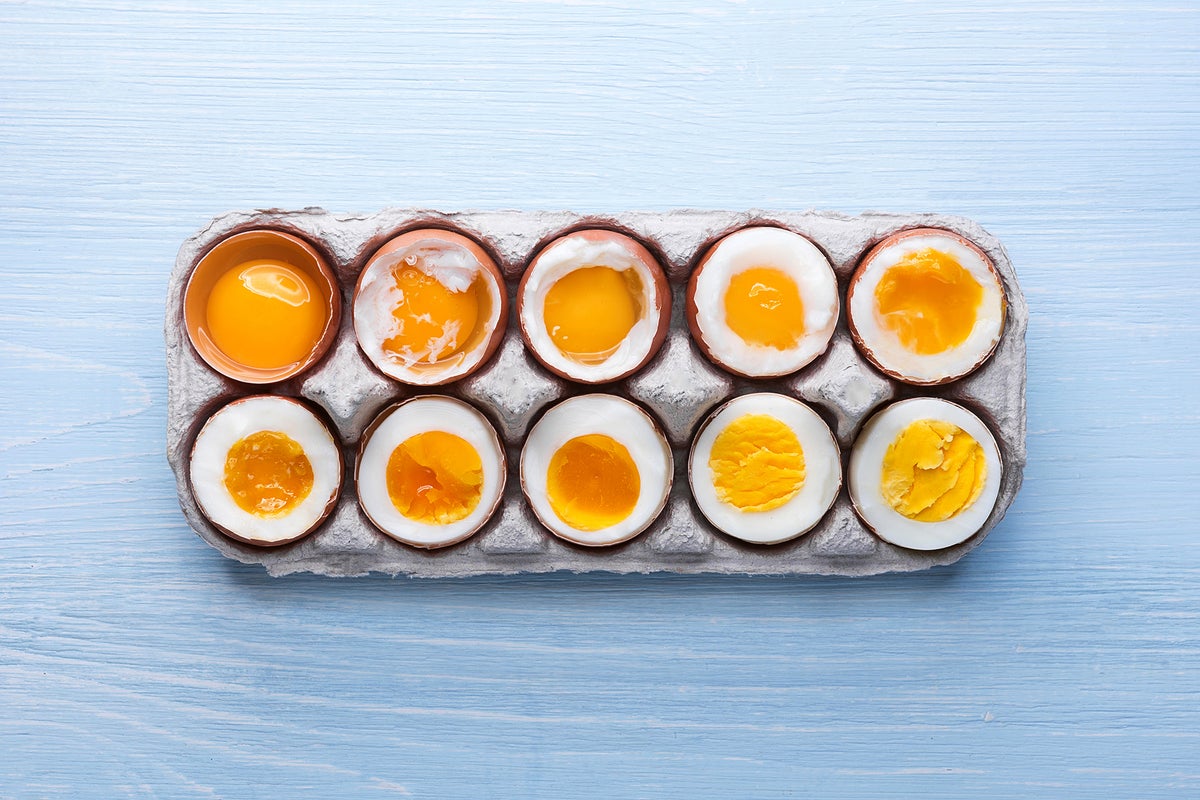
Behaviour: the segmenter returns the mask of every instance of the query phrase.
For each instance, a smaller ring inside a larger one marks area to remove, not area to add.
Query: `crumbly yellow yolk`
[[[239,440],[228,451],[224,471],[224,484],[237,505],[245,511],[260,517],[280,517],[290,512],[310,495],[314,480],[312,466],[300,444],[282,432],[272,431],[258,431]]]
[[[567,524],[580,531],[596,531],[616,524],[627,518],[636,505],[640,492],[640,473],[626,446],[610,437],[602,434],[588,434],[570,439],[552,455],[547,476],[547,495],[554,512]]]
[[[781,270],[769,267],[755,267],[735,274],[731,279],[724,296],[726,323],[732,331],[749,344],[785,350],[795,347],[804,333],[804,308],[797,284],[792,278]]]
[[[909,254],[886,270],[875,289],[877,310],[885,327],[895,334],[907,349],[921,355],[937,354],[960,345],[967,339],[975,325],[983,294],[982,286],[952,255],[930,248]]]
[[[637,273],[631,269],[620,271],[605,266],[591,266],[572,271],[558,279],[546,292],[543,310],[545,328],[555,345],[567,356],[583,363],[600,363],[609,357],[625,339],[642,314],[643,287]]]
[[[782,506],[798,494],[802,488],[806,477],[806,466],[802,446],[792,429],[776,418],[765,414],[747,414],[735,420],[716,436],[709,457],[709,466],[712,471],[714,487],[718,498],[742,511],[753,512],[767,511]]]
[[[215,345],[230,358],[245,366],[258,369],[277,369],[287,367],[307,358],[321,338],[328,318],[328,304],[315,281],[303,270],[278,261],[260,260],[243,263],[229,270],[216,281],[208,297],[206,308],[207,330]]]
[[[925,522],[935,522],[952,518],[970,507],[980,495],[986,481],[987,467],[983,449],[972,436],[951,423],[926,418],[909,424],[888,448],[883,459],[881,489],[884,497],[894,510],[908,518]]]
[[[396,325],[396,333],[383,342],[383,350],[408,363],[435,363],[459,353],[470,341],[480,319],[487,316],[488,291],[479,277],[463,291],[453,291],[435,277],[414,266],[404,266],[393,273],[399,299],[392,312]]]
[[[464,519],[475,510],[480,500],[483,482],[482,458],[472,445],[459,436],[444,431],[427,431],[406,439],[394,449],[387,464],[387,489],[391,500],[399,512],[409,519],[428,524],[446,525]]]

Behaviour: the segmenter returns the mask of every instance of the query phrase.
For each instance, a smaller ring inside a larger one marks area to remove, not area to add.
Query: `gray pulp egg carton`
[[[587,215],[566,212],[385,210],[370,215],[338,215],[321,210],[234,212],[221,215],[182,245],[170,280],[165,323],[169,385],[167,448],[183,513],[199,536],[230,559],[263,565],[273,576],[301,571],[352,577],[371,572],[427,577],[565,571],[864,575],[951,564],[979,545],[1005,514],[1020,487],[1025,459],[1026,303],[1002,244],[972,220],[946,215],[872,213],[856,216],[822,212],[712,211],[688,210]],[[671,329],[662,349],[644,369],[617,384],[599,387],[572,384],[545,371],[526,351],[516,327],[514,302],[503,343],[489,363],[469,378],[434,389],[404,386],[375,371],[356,345],[350,310],[355,279],[374,250],[398,232],[427,226],[456,229],[484,243],[503,271],[511,299],[523,269],[540,247],[562,232],[583,227],[607,227],[633,235],[658,255],[672,286]],[[834,506],[811,532],[783,545],[749,545],[719,532],[704,519],[690,498],[686,463],[691,436],[707,413],[731,396],[758,391],[780,392],[803,399],[825,418],[839,441],[845,471],[855,434],[873,412],[892,401],[924,394],[962,402],[992,427],[1005,469],[997,504],[981,531],[962,544],[932,553],[907,550],[879,540],[856,518],[844,485]],[[1006,325],[994,355],[972,375],[941,387],[914,387],[889,379],[870,366],[851,342],[844,305],[847,283],[860,258],[874,244],[897,230],[925,226],[949,229],[975,242],[992,258],[1003,280],[1008,304]],[[301,235],[323,251],[342,285],[343,314],[337,340],[320,364],[292,379],[263,388],[233,382],[212,371],[191,347],[183,323],[183,293],[190,270],[210,245],[231,234],[255,227],[273,227]],[[725,234],[754,223],[783,226],[809,237],[828,255],[837,275],[843,308],[829,351],[799,372],[783,379],[751,380],[733,377],[708,362],[691,342],[684,317],[683,295],[690,272],[708,246]],[[333,513],[312,535],[275,549],[246,545],[222,535],[201,515],[189,485],[188,458],[192,442],[205,419],[228,400],[258,392],[304,398],[324,410],[341,439],[347,469],[342,494]],[[624,544],[598,548],[579,547],[556,538],[539,524],[522,497],[517,470],[525,434],[544,409],[570,396],[598,391],[615,393],[648,407],[661,423],[674,451],[674,484],[665,511],[644,533]],[[508,477],[504,500],[492,519],[477,534],[457,545],[430,551],[401,544],[375,529],[358,507],[352,476],[359,436],[380,410],[401,398],[441,392],[469,401],[492,420],[506,445]]]

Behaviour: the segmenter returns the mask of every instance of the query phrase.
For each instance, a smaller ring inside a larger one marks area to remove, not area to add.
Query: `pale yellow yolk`
[[[724,295],[726,322],[730,329],[748,344],[784,350],[793,348],[804,334],[804,308],[798,287],[793,279],[781,270],[769,267],[756,267],[734,274]]]
[[[428,524],[446,525],[464,519],[474,511],[480,500],[483,483],[482,460],[477,450],[462,437],[442,431],[427,431],[408,438],[394,449],[387,464],[387,490],[394,505],[406,518]]]
[[[413,266],[405,266],[393,273],[399,300],[391,312],[396,322],[395,333],[383,342],[384,351],[408,363],[434,363],[459,353],[469,342],[481,317],[486,318],[487,289],[482,284],[482,278],[477,279],[463,291],[453,291],[436,278]]]
[[[306,498],[312,490],[314,478],[311,464],[300,444],[282,432],[272,431],[258,431],[239,440],[228,451],[224,471],[224,484],[237,505],[245,511],[260,517],[278,517],[289,513]]]
[[[245,366],[258,369],[278,369],[290,366],[307,358],[321,339],[329,314],[328,304],[317,284],[305,271],[277,261],[261,260],[241,264],[228,271],[217,280],[209,295],[206,307],[207,330],[215,345],[231,359]]]
[[[882,322],[910,351],[923,355],[937,354],[961,345],[973,331],[984,290],[977,280],[952,255],[930,248],[909,254],[886,270],[875,289],[876,306]]]
[[[797,495],[803,486],[807,474],[803,448],[793,430],[775,417],[764,414],[747,414],[735,420],[716,436],[709,457],[709,466],[712,471],[714,488],[719,499],[743,511],[752,512],[766,511],[780,507]]]
[[[971,506],[980,495],[986,482],[987,466],[983,449],[973,437],[951,423],[929,419],[914,421],[891,443],[883,459],[881,485],[883,496],[893,509],[908,518],[926,522],[937,522],[956,516]]]
[[[552,508],[563,521],[577,530],[596,531],[616,524],[627,518],[636,505],[640,492],[640,473],[627,448],[615,439],[603,434],[587,434],[568,441],[554,453],[550,461],[547,477],[547,495]]]
[[[625,339],[641,315],[642,284],[636,272],[631,269],[620,271],[600,265],[575,270],[559,278],[546,293],[543,311],[545,328],[556,346],[567,356],[583,363],[599,363],[609,357]]]

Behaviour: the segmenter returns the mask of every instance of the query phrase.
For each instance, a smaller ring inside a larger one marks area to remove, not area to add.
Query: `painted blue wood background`
[[[1193,3],[887,2],[419,2],[256,2],[0,2],[0,798],[377,798],[1200,797],[1200,277],[1200,13]],[[1022,495],[986,544],[954,568],[868,580],[554,576],[454,581],[279,579],[222,559],[184,525],[164,455],[166,382],[161,328],[167,275],[180,242],[215,214],[234,208],[311,206],[356,212],[392,205],[609,210],[675,207],[924,210],[970,215],[1005,240],[1029,300],[1029,465]]]

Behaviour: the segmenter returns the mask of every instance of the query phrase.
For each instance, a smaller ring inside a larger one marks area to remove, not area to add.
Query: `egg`
[[[1001,456],[991,431],[977,416],[961,406],[939,398],[923,397],[896,402],[869,419],[852,448],[848,481],[851,500],[861,519],[885,541],[914,550],[936,550],[959,544],[979,531],[990,515],[998,497],[1003,471]]]
[[[770,393],[740,395],[717,408],[697,431],[689,456],[689,478],[695,502],[705,517],[725,534],[755,544],[774,544],[792,539],[814,528],[834,503],[842,482],[840,450],[828,426],[814,410],[791,397]]]
[[[640,370],[661,347],[669,325],[670,293],[665,274],[651,253],[635,239],[613,231],[589,228],[558,237],[538,253],[524,273],[518,289],[518,316],[520,329],[528,349],[543,366],[564,378],[591,385],[618,380]]]
[[[440,229],[420,229],[401,234],[384,244],[371,258],[358,278],[353,307],[354,330],[361,350],[380,372],[398,381],[417,386],[439,385],[467,376],[485,364],[501,342],[507,314],[507,299],[501,275],[493,259],[478,243],[463,235]]]
[[[494,513],[502,497],[505,484],[505,456],[500,440],[492,424],[476,408],[451,397],[429,395],[412,398],[385,409],[364,432],[355,473],[360,507],[375,526],[398,541],[420,548],[444,547],[462,541],[477,532]]]
[[[951,231],[925,228],[899,232],[882,241],[865,256],[852,277],[848,291],[848,317],[853,340],[865,356],[883,373],[914,385],[937,385],[961,378],[982,365],[994,351],[1000,339],[1006,314],[1006,301],[1000,278],[990,258],[976,245]]]
[[[230,402],[206,421],[194,441],[189,464],[189,475],[194,496],[202,513],[218,528],[235,539],[254,545],[275,546],[292,542],[314,531],[334,508],[342,485],[343,463],[338,443],[326,424],[302,402],[281,396],[252,396]]]
[[[522,451],[520,469],[522,487],[532,510],[545,527],[560,538],[582,545],[599,546],[616,544],[632,538],[646,529],[663,510],[671,486],[673,461],[669,446],[657,423],[637,405],[613,395],[592,394],[573,397],[551,408],[532,428]]]
[[[734,374],[753,378],[776,377],[796,372],[826,351],[834,332],[839,314],[838,287],[833,269],[823,252],[804,236],[781,228],[761,226],[742,229],[723,237],[707,251],[690,278],[687,290],[687,319],[694,341],[710,360]]]

